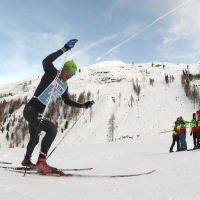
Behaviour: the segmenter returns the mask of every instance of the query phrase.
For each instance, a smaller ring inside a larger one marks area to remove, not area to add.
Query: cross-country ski
[[[6,169],[9,170],[23,170],[32,171],[36,171],[36,169],[34,169],[27,167],[12,167],[0,166],[0,168]],[[80,171],[91,170],[94,168],[70,168],[72,169],[68,168],[70,169],[59,169],[59,171]]]
[[[57,173],[40,173],[32,171],[33,172],[28,172],[25,174],[32,175],[40,175],[44,176],[61,177],[80,177],[85,178],[83,177],[88,178],[121,178],[128,177],[141,176],[151,174],[157,170],[153,170],[151,171],[142,173],[132,174],[126,174],[110,175],[99,175],[83,174],[79,174],[59,173],[61,174]],[[11,172],[23,173],[25,172],[21,171],[15,170],[17,171],[11,170]]]

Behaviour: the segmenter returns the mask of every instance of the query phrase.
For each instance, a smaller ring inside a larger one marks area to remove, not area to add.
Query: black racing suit
[[[55,81],[56,77],[57,77],[58,71],[54,66],[52,62],[56,60],[60,56],[63,54],[63,50],[59,50],[46,57],[43,61],[43,67],[45,72],[41,79],[41,80],[35,92],[33,97],[26,105],[23,112],[24,117],[29,123],[30,140],[28,144],[26,153],[25,158],[30,158],[35,147],[39,141],[39,136],[41,131],[45,131],[46,133],[42,141],[41,146],[41,153],[46,155],[57,133],[57,127],[48,119],[44,117],[41,122],[42,114],[44,111],[49,98],[50,94],[52,94],[51,103],[57,98],[61,96],[64,103],[70,106],[75,107],[83,108],[83,104],[78,103],[71,100],[68,95],[68,88],[67,83],[61,82],[63,81],[59,78],[57,81],[58,84],[55,85]],[[54,86],[55,86],[54,93],[50,92]]]

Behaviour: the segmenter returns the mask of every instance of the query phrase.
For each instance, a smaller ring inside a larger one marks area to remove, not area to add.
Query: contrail
[[[193,0],[189,0],[184,3],[173,9],[157,19],[153,22],[144,28],[140,30],[140,31],[136,33],[124,41],[116,46],[112,48],[107,52],[101,56],[97,58],[95,62],[96,62],[102,58],[104,56],[116,49],[122,45],[127,42],[140,33],[154,24],[159,21],[166,16],[178,9],[191,1]]]

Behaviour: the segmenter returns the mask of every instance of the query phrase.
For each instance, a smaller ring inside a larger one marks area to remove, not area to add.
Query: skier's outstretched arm
[[[58,70],[54,67],[53,62],[60,56],[64,53],[61,49],[49,55],[43,60],[42,65],[43,63],[43,68],[45,72],[46,73],[51,74],[56,73],[54,72]]]
[[[62,98],[65,104],[66,104],[73,107],[83,108],[83,104],[81,103],[76,102],[70,99],[67,93],[67,90],[62,96]]]
[[[71,50],[71,48],[73,48],[75,44],[78,40],[76,39],[72,39],[68,41],[64,46],[65,47],[63,47],[57,51],[53,53],[52,53],[45,58],[42,63],[43,64],[43,68],[45,72],[46,73],[51,74],[55,73],[56,69],[53,64],[53,62],[65,52],[69,50]]]
[[[82,103],[76,102],[70,99],[67,93],[67,90],[62,96],[62,98],[65,104],[69,105],[69,106],[81,108],[87,108],[85,109],[90,108],[91,108],[94,103],[93,99],[92,101],[88,101],[84,103]]]

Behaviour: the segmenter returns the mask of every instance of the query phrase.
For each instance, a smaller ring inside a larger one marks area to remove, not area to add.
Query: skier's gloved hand
[[[72,50],[70,49],[74,47],[76,42],[78,42],[78,40],[76,39],[72,39],[68,41],[64,46],[64,48],[67,50],[65,51],[70,50]]]
[[[83,104],[83,108],[87,108],[86,109],[93,107],[92,106],[95,102],[92,100],[93,101],[89,101]]]
[[[192,136],[192,132],[190,132],[190,136]]]

